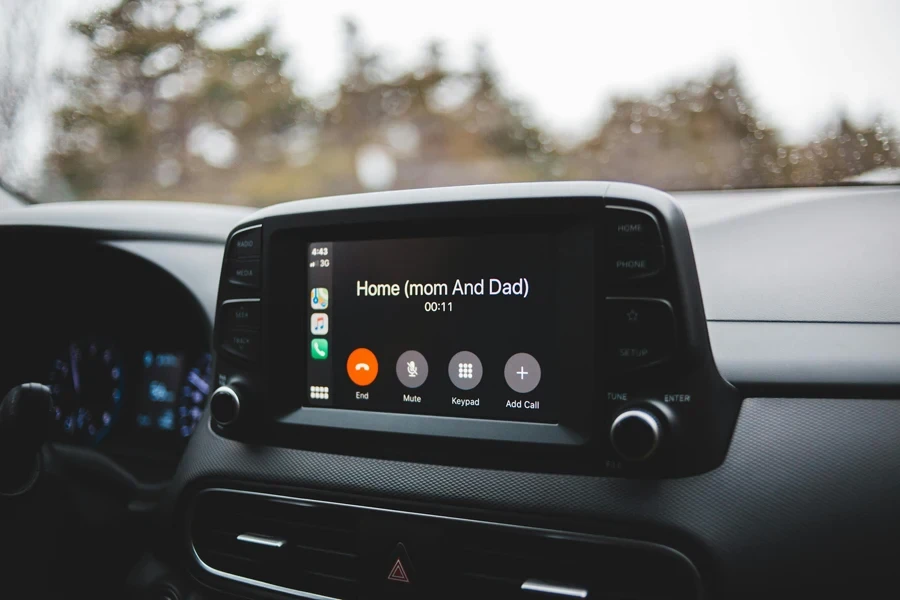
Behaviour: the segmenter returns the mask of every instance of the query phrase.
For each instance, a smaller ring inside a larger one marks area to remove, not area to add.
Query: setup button
[[[607,351],[612,362],[620,367],[627,369],[643,367],[666,360],[672,353],[675,343],[675,320],[671,305],[666,300],[651,298],[607,298],[606,307]]]

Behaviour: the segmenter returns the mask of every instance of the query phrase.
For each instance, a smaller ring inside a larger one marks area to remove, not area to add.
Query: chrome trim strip
[[[193,555],[200,567],[209,573],[233,581],[264,589],[310,600],[342,600],[334,597],[325,596],[288,588],[220,571],[204,563],[197,553],[192,541],[191,546]]]
[[[273,548],[281,548],[286,544],[286,540],[267,536],[250,533],[239,534],[236,539],[239,541]]]
[[[553,584],[537,580],[529,579],[520,586],[522,591],[539,593],[551,596],[555,596],[584,599],[588,597],[588,592],[586,589]]]
[[[262,227],[262,223],[250,226],[235,230],[231,235],[230,237],[232,237],[242,232]]]

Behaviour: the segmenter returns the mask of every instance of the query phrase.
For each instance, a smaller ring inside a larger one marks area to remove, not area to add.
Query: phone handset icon
[[[328,358],[329,352],[328,340],[324,338],[316,338],[311,341],[310,350],[311,348],[311,355],[314,360],[323,360]]]
[[[379,368],[378,361],[374,353],[370,350],[366,348],[356,348],[348,357],[346,365],[346,371],[351,381],[358,386],[367,386],[373,383],[377,377]]]

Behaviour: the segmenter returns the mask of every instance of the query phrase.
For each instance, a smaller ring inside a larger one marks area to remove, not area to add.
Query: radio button
[[[226,273],[226,278],[229,283],[236,285],[255,289],[259,289],[261,281],[261,266],[259,260],[233,260],[227,262]]]
[[[261,237],[262,229],[259,225],[251,228],[246,229],[236,232],[232,237],[230,243],[229,256],[232,258],[241,258],[260,257]]]
[[[639,246],[615,246],[607,249],[606,270],[610,275],[619,279],[635,279],[653,276],[662,271],[664,264],[664,254],[662,246]]]
[[[606,232],[606,239],[607,245],[639,244],[646,245],[662,245],[662,240],[659,227],[655,218],[651,213],[637,209],[622,207],[607,207],[605,212],[607,221]]]
[[[251,331],[235,331],[226,331],[222,341],[222,346],[224,350],[233,355],[249,361],[257,361],[259,350],[259,333]]]

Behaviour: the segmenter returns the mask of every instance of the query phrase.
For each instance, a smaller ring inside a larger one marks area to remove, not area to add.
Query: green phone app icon
[[[311,342],[311,355],[314,360],[323,360],[328,358],[328,340],[323,338],[314,338]]]

